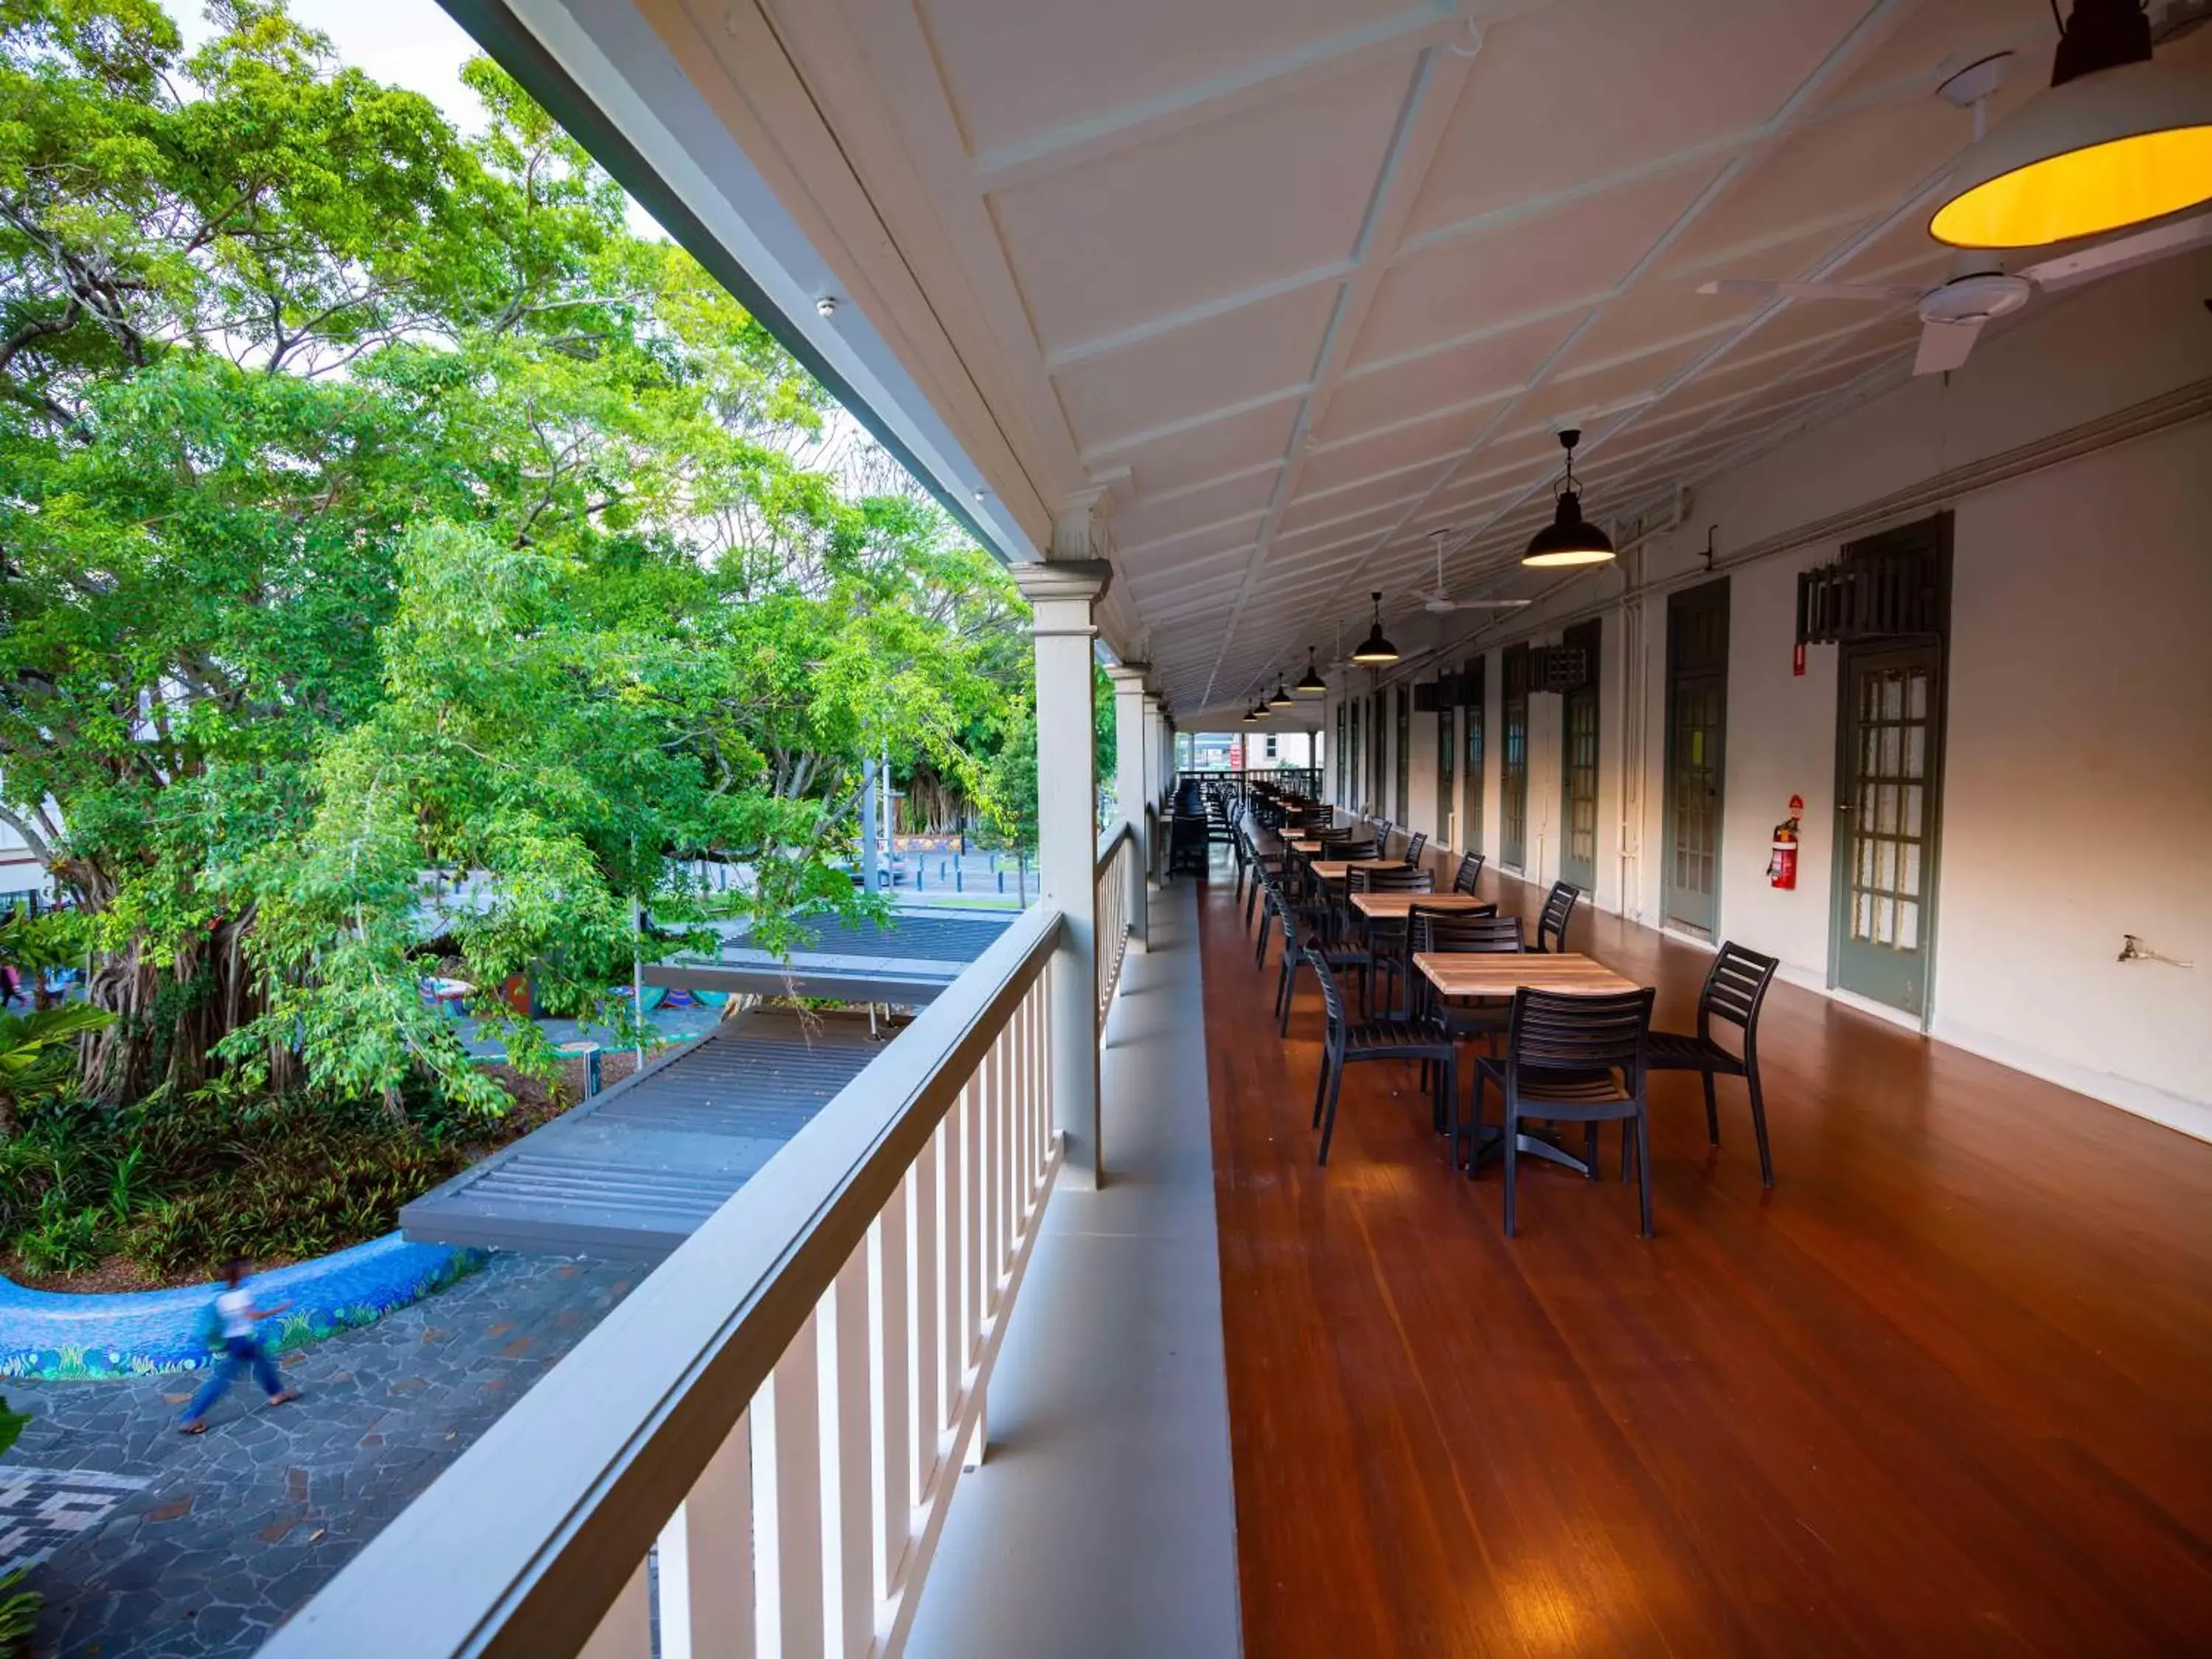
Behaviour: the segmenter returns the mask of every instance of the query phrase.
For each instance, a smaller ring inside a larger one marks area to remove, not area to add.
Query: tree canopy
[[[415,989],[425,933],[445,933],[480,984],[530,970],[553,1008],[597,1012],[631,960],[633,903],[697,915],[696,860],[727,860],[745,877],[713,901],[753,912],[771,939],[795,905],[855,903],[842,867],[865,756],[904,756],[995,813],[1019,775],[997,757],[1028,718],[1024,609],[1001,570],[918,494],[854,497],[795,459],[834,411],[823,391],[683,250],[630,232],[619,187],[488,59],[466,70],[489,125],[465,139],[428,100],[346,69],[276,0],[217,0],[213,38],[191,54],[154,0],[0,0],[0,810],[89,920],[93,1000],[118,1018],[87,1039],[87,1085],[112,1101],[161,1089],[324,1087],[392,1100],[419,1081],[489,1108],[497,1097]],[[465,900],[441,903],[425,871],[465,873]],[[519,1064],[546,1062],[532,1028],[509,1032]]]

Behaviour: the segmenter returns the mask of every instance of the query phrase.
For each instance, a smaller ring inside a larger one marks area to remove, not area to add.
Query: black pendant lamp
[[[1267,699],[1267,706],[1274,710],[1293,707],[1295,701],[1279,675],[1278,686],[1273,696]]]
[[[1316,664],[1316,650],[1310,647],[1309,667],[1305,674],[1294,688],[1297,693],[1325,695],[1328,689],[1327,683],[1319,674]]]
[[[1567,456],[1563,485],[1557,496],[1554,521],[1536,532],[1522,559],[1523,566],[1547,568],[1588,565],[1610,562],[1617,556],[1611,540],[1601,529],[1583,520],[1572,468],[1573,453],[1581,435],[1577,428],[1566,428],[1558,434]]]
[[[1966,152],[1928,228],[1936,240],[1973,250],[2039,246],[2144,223],[2212,199],[2212,82],[2199,69],[2175,61],[2153,63],[2153,24],[2141,0],[2075,0],[2056,52],[2050,91],[2034,99]]]
[[[1380,591],[1372,592],[1373,618],[1370,634],[1353,652],[1351,659],[1355,664],[1375,666],[1395,663],[1401,658],[1397,648],[1383,635],[1380,623]]]

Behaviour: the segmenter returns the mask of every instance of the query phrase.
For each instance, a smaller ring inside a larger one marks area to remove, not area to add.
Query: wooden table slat
[[[1348,879],[1348,872],[1353,868],[1382,869],[1401,869],[1407,867],[1403,860],[1378,858],[1356,860],[1313,860],[1310,867],[1315,878],[1324,882],[1342,883]]]
[[[1420,953],[1414,955],[1414,967],[1445,996],[1508,997],[1522,986],[1545,991],[1576,994],[1607,994],[1640,990],[1638,984],[1588,957],[1572,953],[1498,952],[1499,953]]]
[[[1350,894],[1352,906],[1370,919],[1395,919],[1406,917],[1415,905],[1429,909],[1455,913],[1496,910],[1496,902],[1459,892],[1421,893],[1363,892]]]

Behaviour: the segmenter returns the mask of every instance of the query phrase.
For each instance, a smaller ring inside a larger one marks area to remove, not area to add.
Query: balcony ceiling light
[[[1563,483],[1558,495],[1553,522],[1540,530],[1531,541],[1521,562],[1525,566],[1544,568],[1597,564],[1610,562],[1616,556],[1610,538],[1601,529],[1583,520],[1572,468],[1573,452],[1580,438],[1579,429],[1567,428],[1558,434],[1567,455]]]
[[[1315,660],[1316,652],[1310,647],[1309,667],[1305,674],[1293,689],[1303,694],[1325,695],[1328,689],[1326,680],[1320,676]]]
[[[2041,246],[2137,225],[2212,199],[2212,80],[2153,63],[2150,23],[2138,0],[2075,0],[2057,47],[2050,91],[2037,98],[1971,150],[1928,228],[1936,241],[1973,250]]]
[[[1274,693],[1267,701],[1268,708],[1279,709],[1294,706],[1295,700],[1279,675],[1279,684]]]
[[[1400,652],[1382,634],[1380,623],[1380,591],[1372,592],[1373,618],[1370,634],[1352,653],[1351,662],[1364,665],[1377,666],[1394,663],[1400,659]]]

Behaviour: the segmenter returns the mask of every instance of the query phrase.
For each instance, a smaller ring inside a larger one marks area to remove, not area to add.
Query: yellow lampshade
[[[2040,95],[1970,152],[1949,196],[1929,222],[1931,237],[1950,246],[1980,250],[2041,246],[2138,225],[2212,199],[2212,78],[2158,64],[2123,65],[2082,76]]]

